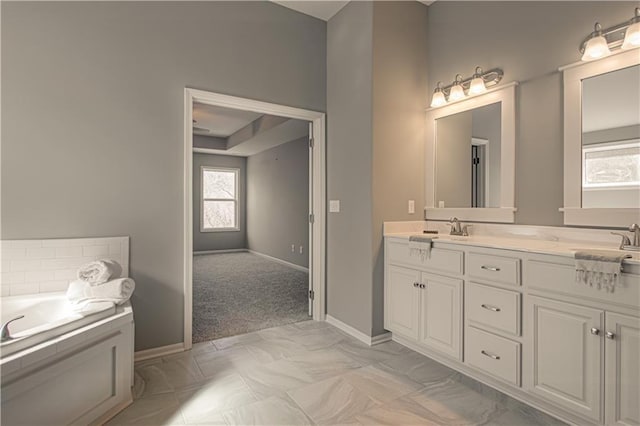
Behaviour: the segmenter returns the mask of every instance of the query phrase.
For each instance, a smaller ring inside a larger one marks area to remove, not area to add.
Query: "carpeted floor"
[[[248,252],[194,255],[193,270],[193,342],[196,343],[302,321],[308,319],[308,273],[300,271]]]

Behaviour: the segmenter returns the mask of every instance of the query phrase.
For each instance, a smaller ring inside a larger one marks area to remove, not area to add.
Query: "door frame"
[[[326,135],[325,131],[326,119],[325,113],[270,103],[190,88],[184,89],[184,176],[183,245],[184,329],[183,343],[185,351],[192,347],[192,320],[193,296],[192,291],[193,245],[193,139],[192,122],[194,102],[227,108],[238,109],[308,121],[312,122],[313,136],[313,147],[312,164],[310,164],[310,188],[312,192],[310,199],[310,212],[314,219],[310,224],[310,234],[314,237],[310,240],[309,277],[314,294],[312,304],[314,321],[324,321],[326,312],[325,306],[326,218],[325,210],[326,198]]]

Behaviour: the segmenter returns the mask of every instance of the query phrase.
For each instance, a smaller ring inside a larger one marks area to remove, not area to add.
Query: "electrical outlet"
[[[295,244],[292,244],[291,247],[291,252],[294,253],[295,253]]]
[[[415,212],[415,200],[409,200],[408,203],[408,213],[410,214],[414,214]]]
[[[438,204],[438,208],[444,208],[445,206],[445,202],[443,201],[439,201]]]
[[[303,246],[300,246],[299,249],[299,253],[302,254],[304,253]]]

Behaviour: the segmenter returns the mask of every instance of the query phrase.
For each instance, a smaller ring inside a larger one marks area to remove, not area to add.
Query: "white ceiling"
[[[194,124],[194,134],[209,136],[223,137],[227,137],[259,118],[262,114],[249,111],[238,110],[196,103],[194,103],[193,110],[193,117],[196,121]],[[199,131],[195,128],[202,128],[210,130],[208,131]]]
[[[270,0],[273,2],[283,6],[311,16],[327,21],[331,18],[346,5],[350,1],[318,0]],[[436,0],[416,0],[428,6]]]
[[[270,0],[273,2],[283,6],[311,16],[327,21],[332,17],[348,3],[348,1],[338,1],[328,0],[324,1],[312,0],[307,1],[301,0],[283,0],[285,1]]]

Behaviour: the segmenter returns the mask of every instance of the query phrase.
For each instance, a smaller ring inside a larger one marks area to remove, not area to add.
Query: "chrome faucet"
[[[2,325],[0,329],[0,342],[3,342],[11,340],[15,339],[11,336],[9,328],[9,324],[14,321],[24,318],[24,315],[22,315],[11,319],[3,324]]]
[[[468,236],[468,227],[471,225],[462,225],[458,218],[457,217],[453,217],[448,224],[451,226],[450,233],[450,235],[461,236]]]
[[[616,232],[611,232],[611,234],[620,236],[622,239],[619,248],[621,250],[636,251],[640,251],[640,226],[634,223],[629,226],[628,230],[633,233],[633,243],[630,239],[628,235]]]

